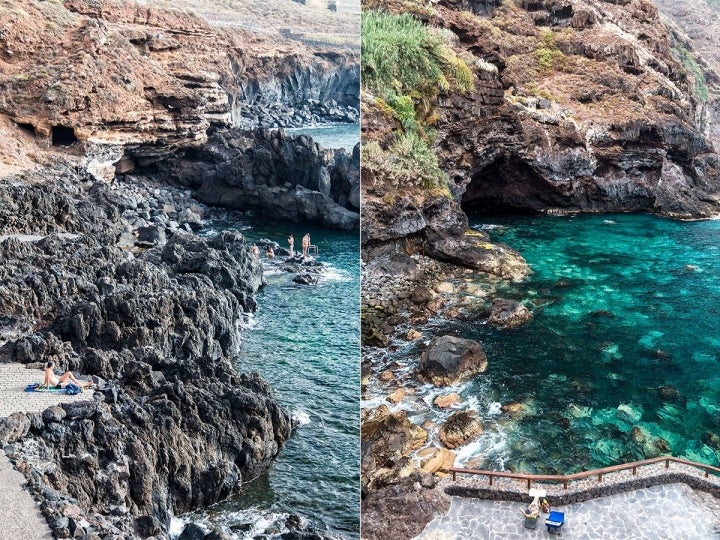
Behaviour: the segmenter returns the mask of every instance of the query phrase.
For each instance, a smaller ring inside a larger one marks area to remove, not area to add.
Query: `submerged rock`
[[[294,277],[292,281],[295,283],[307,285],[316,285],[319,281],[319,276],[316,274],[303,273],[305,274],[300,274]]]
[[[515,328],[525,323],[532,318],[532,313],[522,303],[512,300],[500,298],[495,298],[492,302],[490,315],[488,319],[488,324],[502,328]]]
[[[483,372],[487,369],[487,359],[481,345],[477,342],[452,336],[442,336],[433,340],[422,354],[418,368],[418,373],[422,379],[426,380],[437,386],[443,386],[450,385]]]

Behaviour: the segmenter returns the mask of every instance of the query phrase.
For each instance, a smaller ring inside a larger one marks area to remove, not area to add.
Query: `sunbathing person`
[[[71,371],[67,371],[61,374],[56,374],[53,369],[55,365],[53,361],[47,362],[44,371],[45,377],[42,385],[48,388],[54,387],[57,388],[64,388],[71,382],[82,388],[88,388],[92,386],[92,381],[80,381],[75,377]]]

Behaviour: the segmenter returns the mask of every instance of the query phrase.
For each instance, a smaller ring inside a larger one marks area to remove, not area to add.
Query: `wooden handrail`
[[[669,456],[665,456],[617,465],[594,470],[564,475],[541,475],[460,468],[449,468],[455,482],[457,474],[463,474],[480,475],[489,477],[491,487],[493,477],[509,478],[527,481],[529,488],[532,481],[563,482],[564,489],[568,489],[568,482],[596,476],[601,483],[605,474],[626,470],[631,470],[634,477],[637,473],[637,468],[663,462],[668,470],[671,462],[691,466],[704,471],[706,479],[711,472],[720,476],[720,468],[711,465],[703,464]]]

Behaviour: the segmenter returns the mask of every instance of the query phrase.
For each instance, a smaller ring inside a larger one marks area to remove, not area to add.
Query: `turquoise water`
[[[343,148],[351,152],[356,144],[360,141],[360,128],[359,124],[339,124],[333,125],[299,128],[289,128],[285,129],[286,133],[290,135],[296,135],[303,134],[311,136],[317,142],[322,146],[329,148]]]
[[[697,461],[718,465],[720,457],[720,357],[720,221],[682,222],[641,215],[472,219],[473,227],[487,230],[494,241],[504,242],[521,252],[533,271],[526,281],[500,291],[501,295],[523,301],[534,312],[534,318],[520,329],[500,331],[480,323],[480,316],[458,323],[446,323],[450,330],[482,342],[489,358],[489,370],[466,390],[485,418],[486,440],[465,451],[465,458],[482,455],[482,466],[545,473],[567,473],[670,453]],[[526,412],[513,420],[498,411],[498,403],[523,402]]]

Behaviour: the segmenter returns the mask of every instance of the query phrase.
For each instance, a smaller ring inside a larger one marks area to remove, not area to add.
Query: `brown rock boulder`
[[[491,312],[487,323],[491,325],[502,328],[514,328],[523,324],[532,318],[532,314],[522,303],[512,300],[500,298],[496,298],[492,300]]]
[[[433,474],[442,473],[447,473],[454,465],[456,457],[455,453],[447,449],[435,448],[430,448],[421,459],[421,471]]]
[[[483,431],[482,423],[474,411],[455,412],[441,427],[438,435],[440,439],[448,448],[453,449],[466,444],[481,435]]]
[[[387,406],[382,405],[376,409],[363,411],[361,415],[361,480],[363,488],[375,488],[393,481],[399,474],[404,464],[404,458],[425,444],[428,434],[424,429],[410,422],[403,412],[391,414]]]
[[[437,396],[433,402],[435,406],[442,409],[446,409],[451,407],[456,404],[462,402],[461,396],[457,393],[454,392],[449,394]]]
[[[487,359],[481,345],[476,341],[450,336],[442,336],[433,340],[422,354],[418,370],[420,377],[424,380],[428,381],[437,386],[449,385],[483,372],[487,369]]]
[[[519,416],[525,413],[527,408],[523,403],[517,402],[513,402],[511,403],[505,404],[501,406],[501,411],[510,415],[511,416]]]
[[[462,235],[450,236],[429,236],[427,244],[427,254],[434,258],[487,273],[505,279],[519,280],[525,277],[528,271],[527,263],[519,253],[506,246],[490,243],[486,235],[477,231],[469,230]]]
[[[410,329],[407,333],[405,337],[406,341],[414,341],[420,339],[424,335],[420,332],[414,329]]]

